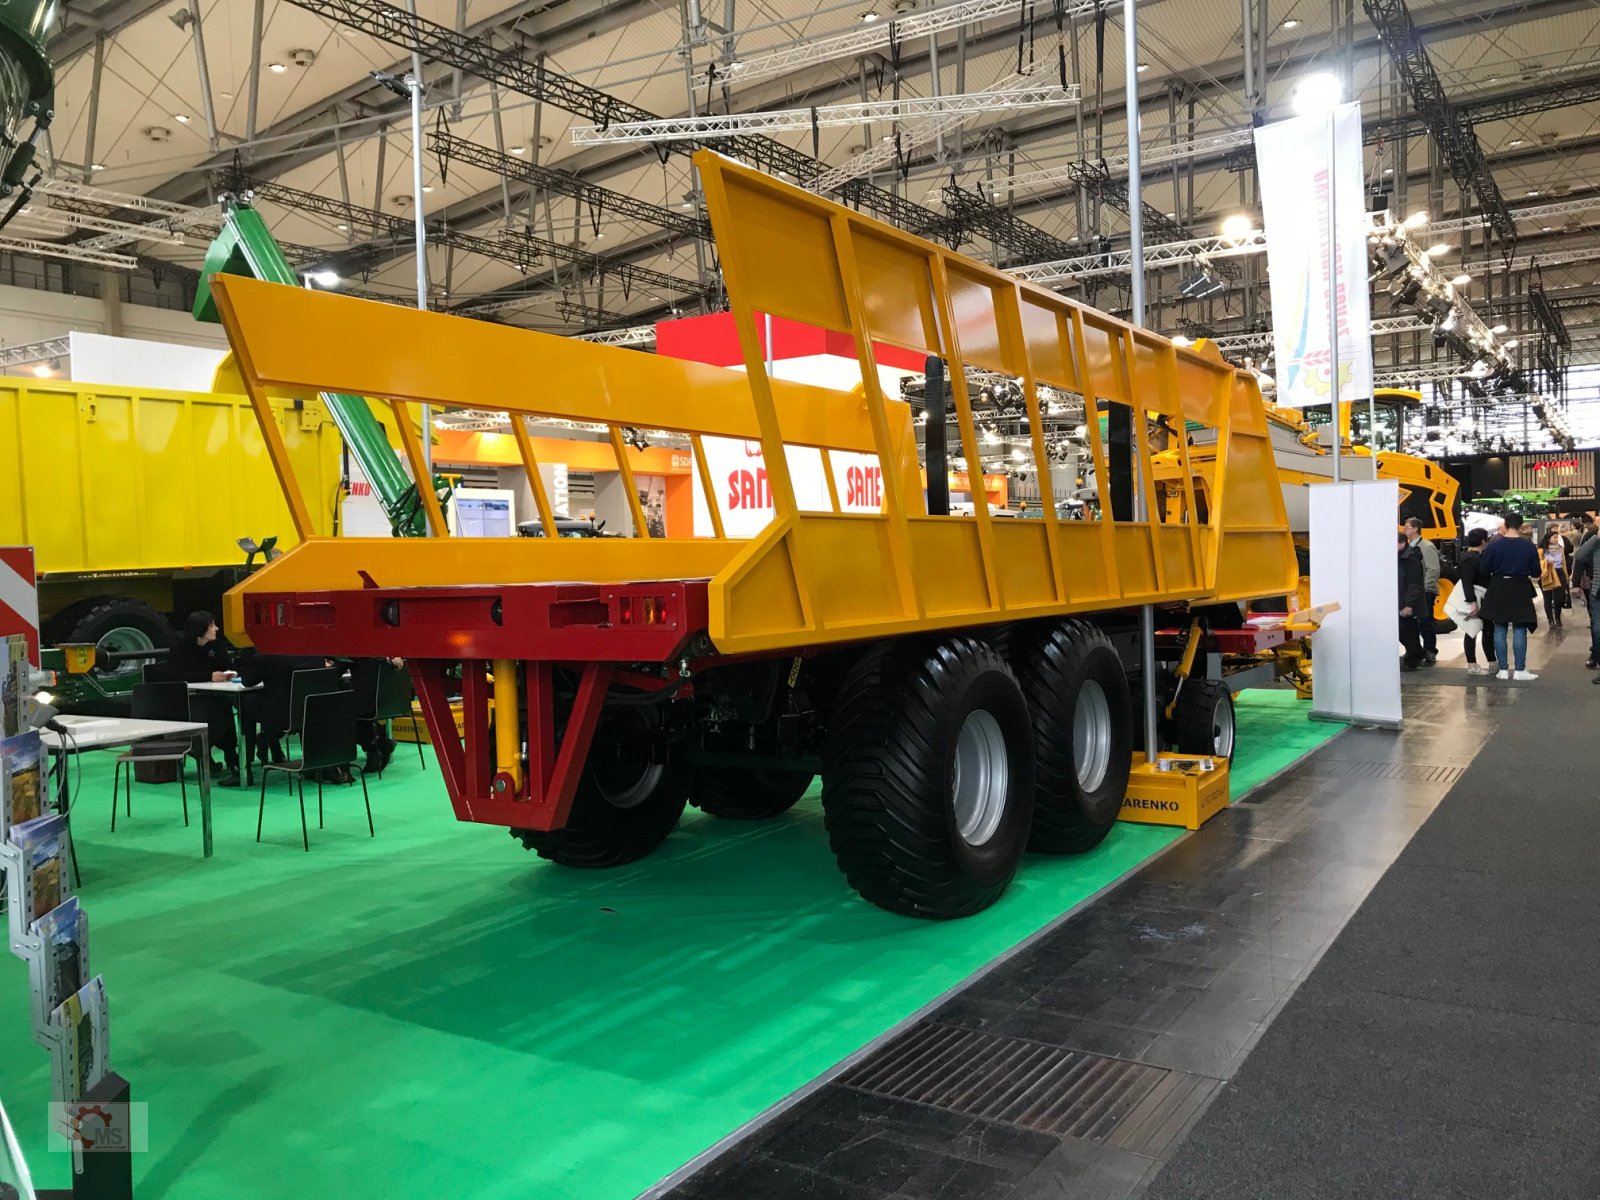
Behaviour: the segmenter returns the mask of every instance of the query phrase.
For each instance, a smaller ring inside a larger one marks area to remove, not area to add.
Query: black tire
[[[769,768],[742,768],[719,764],[699,767],[695,773],[691,803],[712,816],[735,820],[762,820],[778,816],[792,808],[808,791],[815,777],[810,772]]]
[[[1075,854],[1090,850],[1102,841],[1117,820],[1126,791],[1134,746],[1133,718],[1129,687],[1121,659],[1104,632],[1086,622],[1068,619],[1049,626],[1018,661],[1020,679],[1031,711],[1036,772],[1036,787],[1028,849],[1045,854]]]
[[[653,708],[625,708],[603,714],[576,790],[567,825],[551,832],[512,828],[511,834],[543,858],[566,867],[593,869],[613,868],[637,861],[654,851],[677,826],[687,802],[690,775],[679,763],[652,763],[644,755],[626,756],[631,735],[636,738],[660,720]]]
[[[166,617],[144,602],[124,597],[109,597],[87,603],[76,614],[63,640],[72,643],[89,643],[101,650],[167,649],[174,641],[174,632]],[[138,674],[145,664],[140,661],[130,661],[113,666],[97,666],[97,671],[103,679]]]
[[[868,651],[847,677],[830,726],[824,755],[822,799],[830,844],[846,880],[865,899],[891,912],[942,920],[970,915],[992,905],[1011,883],[1027,840],[1033,794],[1033,758],[1026,701],[1011,669],[990,644],[962,635],[933,646],[892,643]],[[959,816],[957,789],[973,799]],[[958,763],[967,763],[966,788],[962,788]]]
[[[1213,756],[1232,762],[1236,744],[1236,726],[1232,694],[1223,682],[1205,679],[1189,679],[1182,685],[1172,719],[1168,724],[1168,741],[1178,753]]]

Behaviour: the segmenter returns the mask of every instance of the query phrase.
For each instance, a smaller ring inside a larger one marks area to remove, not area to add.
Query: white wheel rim
[[[1083,682],[1076,700],[1073,722],[1073,748],[1079,786],[1085,792],[1094,792],[1104,782],[1110,766],[1112,739],[1112,722],[1110,704],[1102,685],[1091,679]]]
[[[996,718],[985,710],[976,709],[967,714],[958,734],[955,749],[952,788],[955,819],[958,833],[967,844],[980,847],[993,837],[1005,812],[1009,782],[1009,758],[1004,735]]]
[[[1230,698],[1224,696],[1213,711],[1213,745],[1215,757],[1229,759],[1233,751],[1235,736],[1235,721],[1233,708]]]

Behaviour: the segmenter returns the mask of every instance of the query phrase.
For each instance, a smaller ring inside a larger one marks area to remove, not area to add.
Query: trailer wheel
[[[77,614],[64,638],[66,642],[95,644],[98,654],[149,650],[169,647],[175,635],[166,617],[144,602],[124,597],[111,597],[89,604]],[[102,679],[115,679],[139,673],[145,664],[139,661],[128,661],[111,667],[95,669]]]
[[[1168,729],[1169,741],[1179,753],[1214,756],[1231,762],[1234,753],[1236,725],[1232,695],[1223,682],[1206,679],[1192,679],[1184,682]]]
[[[1119,814],[1130,772],[1133,745],[1132,710],[1128,683],[1121,659],[1104,633],[1085,621],[1067,620],[1053,625],[1017,662],[1032,716],[1033,741],[1037,768],[1030,851],[1052,854],[1074,854],[1092,849],[1108,834]]]
[[[867,652],[846,680],[830,726],[824,757],[822,798],[829,840],[840,868],[853,888],[870,902],[896,913],[935,919],[962,917],[989,907],[1003,893],[1013,877],[1027,839],[1034,787],[1034,767],[1026,701],[1011,669],[993,647],[973,637],[955,637],[927,651],[890,643]]]
[[[512,829],[511,834],[541,857],[563,866],[578,868],[610,868],[637,861],[654,851],[677,826],[688,799],[688,773],[680,764],[651,762],[647,756],[625,753],[659,725],[660,717],[653,708],[625,708],[606,713],[596,731],[589,756],[578,782],[568,822],[563,828],[551,831]]]
[[[738,820],[760,820],[778,816],[792,808],[808,791],[815,777],[810,772],[768,768],[742,768],[720,764],[700,767],[695,774],[691,802],[706,813],[720,818]]]

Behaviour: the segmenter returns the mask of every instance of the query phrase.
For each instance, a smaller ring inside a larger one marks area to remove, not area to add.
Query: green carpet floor
[[[344,1200],[447,1197],[626,1200],[1177,838],[1180,830],[1120,824],[1099,851],[1074,859],[1029,858],[1016,884],[996,907],[967,921],[931,925],[888,915],[856,899],[833,867],[814,793],[787,818],[753,826],[690,815],[657,855],[609,874],[565,872],[527,854],[499,829],[454,823],[435,764],[424,769],[402,749],[386,779],[372,783],[377,839],[367,839],[358,789],[329,788],[328,826],[301,852],[296,807],[283,793],[269,794],[266,844],[254,845],[255,794],[217,790],[215,859],[201,860],[198,821],[183,829],[174,787],[140,787],[131,821],[109,834],[110,757],[86,757],[77,826],[94,968],[108,979],[114,1064],[149,1105],[150,1151],[135,1164],[141,1200],[339,1195]],[[28,1039],[25,969],[0,955],[0,1089],[41,1187],[66,1184],[67,1157],[45,1152],[46,1055]],[[1249,693],[1241,705],[1235,795],[1337,732],[1308,720],[1290,693]]]

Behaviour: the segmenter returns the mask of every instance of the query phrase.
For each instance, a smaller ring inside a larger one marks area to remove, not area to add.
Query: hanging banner
[[[1298,117],[1254,129],[1270,275],[1278,405],[1297,408],[1329,404],[1331,367],[1329,302],[1337,297],[1339,399],[1364,400],[1373,394],[1373,380],[1367,231],[1370,223],[1365,210],[1360,105],[1351,102],[1334,108],[1331,139],[1328,116]],[[1338,217],[1334,279],[1329,280],[1330,194]]]
[[[727,537],[748,538],[758,535],[776,515],[760,442],[705,436],[702,441],[711,479],[718,490],[715,498]],[[875,513],[882,510],[882,471],[876,455],[835,450],[829,454],[840,511]],[[797,503],[802,511],[831,511],[832,504],[821,452],[814,447],[786,446],[786,456]],[[693,478],[693,536],[708,537],[715,534],[706,497],[698,472]]]

